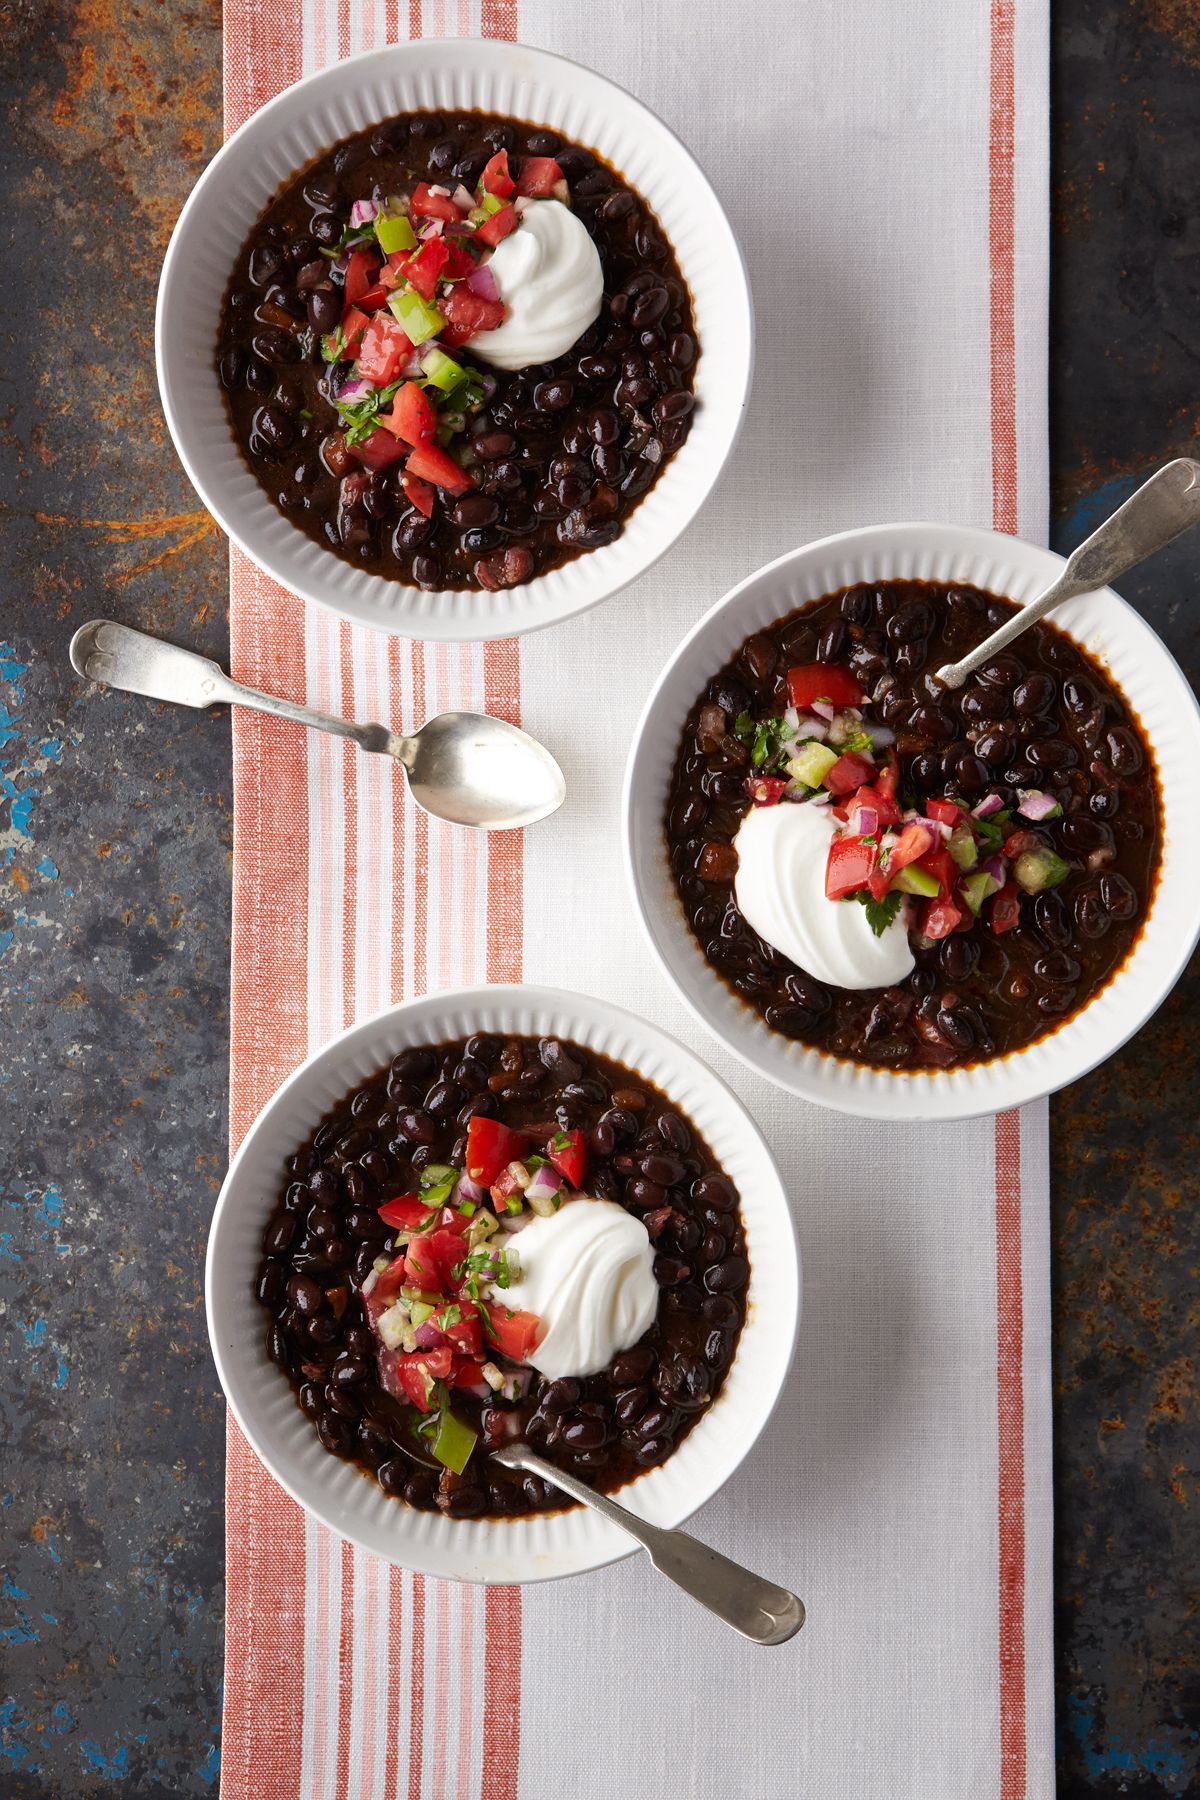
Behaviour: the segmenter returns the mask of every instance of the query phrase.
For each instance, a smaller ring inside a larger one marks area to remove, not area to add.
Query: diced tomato
[[[1003,843],[1003,854],[1008,857],[1014,859],[1027,851],[1045,847],[1045,840],[1037,832],[1029,830],[1017,830],[1009,835]]]
[[[903,815],[897,799],[897,770],[894,764],[887,764],[878,770],[875,780],[869,785],[862,786],[854,793],[839,800],[832,809],[840,819],[849,819],[859,807],[865,806],[877,812],[880,826],[885,826],[902,823]]]
[[[945,847],[937,847],[916,859],[916,866],[934,877],[939,883],[940,897],[950,896],[959,872]]]
[[[405,279],[404,266],[412,253],[408,251],[396,251],[388,254],[378,277],[378,284],[390,292],[402,285]]]
[[[365,332],[371,322],[370,317],[356,307],[350,306],[343,313],[341,327],[344,343],[342,358],[353,357],[357,354]]]
[[[920,934],[931,939],[938,939],[948,936],[958,925],[963,915],[962,909],[950,898],[929,899],[922,913],[919,928]]]
[[[484,1306],[488,1320],[487,1335],[491,1348],[515,1362],[525,1362],[535,1347],[542,1332],[542,1322],[538,1315],[524,1311],[512,1310],[494,1301]]]
[[[463,216],[448,194],[434,193],[430,184],[420,181],[415,189],[410,208],[413,217],[427,217],[438,218],[449,221],[456,221]]]
[[[427,1293],[444,1293],[453,1291],[457,1284],[454,1271],[463,1261],[463,1239],[459,1233],[439,1226],[433,1231],[411,1239],[405,1253],[406,1285],[418,1288]]]
[[[512,1171],[513,1165],[511,1164],[505,1167],[490,1186],[490,1193],[498,1211],[511,1198],[523,1192],[522,1184]]]
[[[381,1220],[386,1224],[396,1229],[411,1230],[421,1229],[431,1218],[431,1209],[415,1194],[409,1193],[395,1198],[377,1209]]]
[[[1020,890],[1013,884],[1009,884],[996,893],[992,900],[990,919],[992,930],[998,934],[1002,934],[1016,927],[1019,922],[1020,912]]]
[[[475,272],[481,264],[478,260],[461,240],[449,240],[447,244],[448,260],[444,273],[445,277],[451,279],[465,278]]]
[[[440,278],[449,260],[449,249],[441,237],[430,237],[402,264],[402,271],[406,279],[426,301],[432,301]]]
[[[350,454],[371,469],[382,470],[402,459],[408,447],[403,444],[390,432],[376,427],[368,436],[350,447]]]
[[[844,898],[867,886],[878,865],[879,847],[860,838],[843,836],[834,839],[831,844],[826,868],[825,889],[827,898],[835,900]]]
[[[468,1297],[445,1304],[434,1313],[429,1323],[444,1333],[457,1354],[473,1357],[480,1355],[483,1344],[483,1328],[478,1305]]]
[[[405,1354],[393,1352],[388,1361],[396,1382],[404,1395],[422,1412],[431,1410],[433,1403],[433,1383],[450,1379],[454,1362],[454,1354],[450,1344],[445,1344],[432,1349]]]
[[[396,321],[389,315],[380,314],[371,319],[363,334],[358,355],[359,370],[364,377],[380,386],[385,386],[394,380],[413,352],[411,341]]]
[[[496,329],[503,322],[506,310],[502,302],[488,300],[474,293],[462,284],[456,284],[439,297],[439,308],[448,324],[457,330],[464,329],[471,333]],[[444,342],[446,335],[444,331],[441,335]]]
[[[564,179],[563,172],[555,159],[550,157],[528,157],[523,162],[516,185],[517,194],[530,197],[547,197],[553,194],[555,186]]]
[[[956,802],[946,799],[933,799],[926,804],[925,811],[929,818],[954,828],[964,816],[965,809]]]
[[[489,1188],[509,1162],[520,1159],[527,1153],[528,1143],[527,1135],[512,1130],[495,1119],[473,1116],[467,1126],[466,1169],[469,1179]]]
[[[814,702],[823,701],[836,706],[858,706],[863,698],[862,688],[849,669],[819,662],[791,667],[786,674],[791,704],[800,709],[810,707]]]
[[[830,792],[841,795],[854,791],[870,780],[875,767],[866,756],[858,752],[844,752],[823,776],[823,784]]]
[[[370,314],[378,313],[385,305],[389,296],[389,289],[381,283],[376,283],[363,295],[358,303],[359,309]]]
[[[450,1381],[451,1387],[464,1388],[475,1388],[483,1383],[482,1369],[484,1359],[480,1357],[472,1358],[456,1357]]]
[[[350,254],[346,270],[344,288],[344,301],[347,306],[356,306],[373,285],[380,264],[378,256],[366,249],[356,249]]]
[[[437,416],[434,408],[420,383],[410,381],[397,391],[389,414],[381,417],[380,423],[412,446],[433,441],[437,428]]]
[[[582,1187],[588,1154],[587,1138],[581,1129],[577,1128],[556,1134],[550,1141],[546,1151],[549,1161],[571,1187],[578,1189]]]
[[[746,778],[745,787],[753,803],[757,805],[774,805],[780,801],[788,785],[788,780],[778,777],[751,776]]]
[[[482,190],[503,199],[508,198],[514,191],[515,185],[509,169],[507,150],[501,149],[488,162],[483,170],[479,185]]]
[[[893,874],[926,855],[935,848],[933,837],[928,828],[918,823],[911,823],[906,826],[889,852],[889,868]]]
[[[474,485],[472,476],[463,469],[435,442],[414,447],[409,456],[406,468],[408,472],[430,482],[456,495],[461,494]]]
[[[504,238],[514,231],[519,223],[519,216],[512,205],[502,208],[484,221],[476,228],[475,240],[494,248]]]
[[[401,486],[406,496],[414,507],[426,517],[432,517],[435,497],[435,491],[429,484],[406,470],[401,475]]]
[[[406,1255],[402,1252],[391,1261],[386,1268],[376,1275],[369,1294],[364,1293],[364,1302],[369,1318],[372,1322],[395,1301],[407,1280],[405,1269]]]

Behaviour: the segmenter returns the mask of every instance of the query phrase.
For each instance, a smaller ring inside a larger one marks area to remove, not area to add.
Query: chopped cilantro
[[[865,890],[861,890],[854,896],[865,908],[869,925],[876,936],[882,936],[884,932],[897,916],[903,897],[899,891],[894,891],[885,895],[882,900],[876,900]]]
[[[971,822],[981,849],[988,853],[998,850],[1003,844],[1012,815],[1010,809],[1004,809],[984,818],[973,818]]]
[[[341,360],[346,347],[346,339],[340,322],[334,331],[321,339],[321,352],[325,361],[332,364]]]
[[[779,717],[757,722],[747,713],[738,715],[734,728],[735,734],[741,742],[751,748],[751,760],[756,769],[768,768],[779,759],[782,743],[790,738],[791,730],[784,719]]]
[[[335,398],[334,405],[346,428],[345,435],[346,444],[350,446],[369,436],[377,426],[379,414],[390,402],[403,383],[398,380],[381,389],[377,389],[360,400],[345,404]]]

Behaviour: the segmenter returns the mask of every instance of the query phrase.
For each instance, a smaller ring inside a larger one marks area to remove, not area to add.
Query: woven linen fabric
[[[432,823],[407,799],[400,771],[331,739],[243,712],[235,716],[233,1143],[285,1075],[334,1033],[389,1001],[468,981],[530,979],[594,991],[644,1012],[699,1050],[743,1098],[777,1154],[792,1198],[804,1261],[803,1315],[794,1370],[782,1405],[749,1461],[693,1522],[711,1543],[796,1588],[810,1608],[806,1630],[783,1650],[746,1646],[634,1558],[600,1574],[524,1590],[464,1588],[387,1567],[307,1518],[266,1475],[231,1421],[227,1483],[228,1610],[222,1793],[227,1800],[654,1800],[666,1793],[702,1800],[1039,1800],[1053,1792],[1048,1177],[1045,1104],[960,1126],[904,1128],[826,1114],[759,1082],[704,1040],[651,963],[633,917],[618,859],[620,777],[635,718],[656,672],[693,620],[747,571],[805,540],[859,524],[921,518],[1046,533],[1047,0],[761,1],[735,10],[702,0],[607,8],[563,0],[225,0],[227,126],[232,129],[281,87],[344,53],[412,36],[472,34],[519,38],[585,61],[634,91],[680,133],[712,178],[747,255],[758,319],[758,362],[749,419],[728,473],[698,521],[651,575],[589,615],[515,643],[459,647],[390,640],[302,606],[233,554],[231,616],[235,675],[325,709],[410,727],[443,707],[482,708],[520,719],[561,757],[571,790],[563,812],[526,835],[471,836]]]

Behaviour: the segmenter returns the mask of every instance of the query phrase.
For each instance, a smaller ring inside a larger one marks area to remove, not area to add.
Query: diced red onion
[[[500,1227],[510,1233],[518,1233],[531,1222],[533,1215],[523,1208],[521,1212],[516,1214],[510,1213],[506,1210],[499,1211],[497,1215]]]
[[[495,277],[489,265],[484,262],[466,278],[465,286],[472,292],[487,301],[499,301],[501,297]]]
[[[1058,809],[1058,803],[1053,794],[1041,790],[1018,790],[1018,813],[1035,822],[1045,820]]]
[[[530,1202],[535,1199],[550,1198],[557,1194],[563,1186],[563,1177],[552,1165],[546,1164],[535,1171],[526,1190],[526,1197]]]
[[[979,819],[986,818],[1003,809],[1003,798],[997,794],[991,794],[972,809],[972,816]]]
[[[450,238],[468,238],[474,235],[474,228],[467,220],[443,221],[443,236]]]
[[[895,742],[896,734],[891,728],[881,725],[873,725],[868,728],[873,747],[877,749],[890,747]]]
[[[799,735],[803,738],[810,738],[823,743],[827,737],[829,732],[829,722],[823,718],[802,715],[800,720]]]
[[[460,1382],[455,1385],[459,1390],[478,1398],[490,1398],[493,1391],[488,1383],[481,1378],[478,1382],[469,1384]]]
[[[424,366],[418,353],[414,352],[404,366],[402,372],[406,379],[420,379],[424,374]]]
[[[836,709],[832,704],[822,701],[815,701],[810,704],[810,711],[819,718],[829,723],[833,721],[836,715]]]
[[[799,710],[793,706],[788,706],[783,715],[784,721],[792,735],[799,735],[801,726],[801,716]]]
[[[428,190],[430,194],[448,198],[452,197],[450,189],[444,185],[438,184],[431,184]]]
[[[376,218],[379,209],[376,201],[368,199],[354,201],[349,218],[349,223],[352,228],[368,224]]]
[[[518,1398],[524,1398],[531,1384],[535,1372],[531,1367],[522,1365],[516,1368],[511,1372],[505,1372],[505,1393],[510,1394],[515,1386]]]
[[[483,1203],[487,1197],[487,1190],[464,1172],[458,1178],[455,1197],[457,1204],[469,1203],[477,1206]]]
[[[419,232],[422,241],[441,236],[443,232],[445,221],[439,218],[429,218],[422,221]]]
[[[982,866],[984,871],[996,881],[999,885],[1003,886],[1006,876],[1005,866],[1002,857],[997,854],[986,860]]]
[[[418,1349],[434,1349],[448,1342],[447,1334],[430,1321],[426,1321],[415,1330],[415,1341]]]
[[[864,805],[856,808],[850,819],[850,835],[855,836],[874,836],[879,829],[879,816],[877,810]]]
[[[493,398],[496,392],[498,384],[497,377],[489,373],[481,373],[479,378],[484,400],[486,402]]]
[[[455,205],[467,213],[473,210],[476,204],[472,195],[463,183],[459,183],[451,196]]]
[[[833,795],[829,791],[821,790],[811,796],[810,804],[817,806],[825,806],[830,804],[833,799]]]
[[[919,825],[931,834],[932,843],[936,845],[937,841],[947,839],[951,836],[952,828],[942,822],[920,815],[913,815],[911,822]]]
[[[375,392],[375,388],[372,383],[361,377],[354,377],[347,381],[340,389],[337,396],[339,403],[348,405],[357,403]]]

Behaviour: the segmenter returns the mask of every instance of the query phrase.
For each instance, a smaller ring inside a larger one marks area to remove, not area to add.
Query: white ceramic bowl
[[[748,398],[753,356],[752,307],[740,249],[715,193],[689,152],[653,112],[612,82],[566,59],[524,46],[488,40],[428,39],[360,54],[302,80],[260,110],[229,139],[197,183],[175,227],[162,271],[156,317],[156,353],[162,403],[177,451],[202,501],[231,539],[281,585],[354,621],[426,639],[496,639],[547,625],[588,609],[640,576],[675,542],[707,499],[735,443]],[[330,144],[398,112],[423,109],[492,111],[544,124],[599,152],[647,199],[667,233],[692,296],[701,352],[696,371],[697,408],[689,437],[613,543],[504,593],[426,592],[343,563],[277,511],[243,461],[232,435],[214,365],[221,300],[238,251],[263,208],[283,183]]]
[[[1200,848],[1195,835],[1195,781],[1200,762],[1200,712],[1190,686],[1158,637],[1136,612],[1110,590],[1072,601],[1054,612],[1052,621],[1105,666],[1137,712],[1157,762],[1163,810],[1162,861],[1150,912],[1131,954],[1108,985],[1055,1032],[1022,1049],[972,1068],[902,1072],[869,1069],[826,1054],[770,1030],[760,1015],[734,994],[707,963],[686,924],[667,862],[663,825],[666,794],[685,716],[704,687],[749,635],[808,602],[853,583],[900,579],[971,583],[1024,604],[1038,595],[1063,566],[1061,557],[1001,534],[939,525],[899,524],[854,531],[816,541],[756,571],[718,602],[688,634],[652,691],[636,732],[627,768],[624,801],[625,853],[637,909],[665,975],[704,1026],[738,1058],[778,1085],[817,1103],[864,1116],[911,1120],[946,1120],[975,1116],[1017,1105],[1073,1082],[1110,1055],[1144,1023],[1177,981],[1200,934]]]
[[[389,1560],[426,1573],[489,1584],[543,1580],[596,1568],[632,1552],[628,1536],[586,1509],[510,1520],[451,1520],[392,1500],[353,1466],[325,1452],[285,1378],[265,1354],[266,1315],[252,1291],[264,1227],[274,1208],[284,1165],[329,1108],[406,1046],[448,1040],[480,1031],[562,1036],[634,1067],[658,1087],[692,1120],[739,1190],[751,1272],[747,1318],[721,1394],[668,1460],[619,1491],[620,1500],[654,1523],[674,1527],[716,1492],[746,1456],[770,1417],[791,1363],[799,1312],[799,1263],[787,1201],[772,1156],[737,1099],[699,1060],[655,1027],[603,1001],[552,989],[496,986],[434,995],[389,1010],[347,1032],[303,1065],[277,1092],[250,1130],[226,1177],[214,1216],[207,1254],[206,1297],[210,1338],[222,1386],[242,1429],[272,1474],[297,1501],[343,1536]]]

